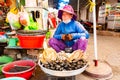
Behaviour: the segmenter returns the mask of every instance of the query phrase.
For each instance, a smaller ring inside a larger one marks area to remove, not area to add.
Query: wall
[[[88,9],[84,8],[80,10],[80,20],[81,18],[84,22],[86,19],[87,10]]]
[[[110,4],[112,5],[118,2],[116,1],[118,0],[109,0]]]

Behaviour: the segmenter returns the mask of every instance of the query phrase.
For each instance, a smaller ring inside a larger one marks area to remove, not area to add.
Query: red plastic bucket
[[[38,35],[32,36],[28,35],[30,36],[24,35],[18,35],[19,43],[20,43],[20,47],[25,48],[41,48],[43,46],[43,42],[45,37],[45,35]]]
[[[6,78],[7,77],[16,77],[14,76],[18,77],[21,77],[26,79],[29,80],[30,76],[31,77],[36,65],[36,63],[31,60],[18,60],[20,61],[16,61],[6,64],[2,69],[2,71]],[[10,72],[8,71],[16,65],[23,66],[31,66],[31,68],[27,70],[19,72]]]

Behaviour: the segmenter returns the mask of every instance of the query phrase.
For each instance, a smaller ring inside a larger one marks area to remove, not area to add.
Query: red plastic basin
[[[16,77],[14,76],[18,77],[21,77],[26,79],[29,80],[30,76],[31,77],[36,65],[36,63],[31,60],[18,60],[20,61],[16,61],[6,64],[2,69],[2,71],[6,78],[7,77]],[[8,71],[16,65],[23,66],[31,66],[31,68],[27,70],[19,72],[10,72]]]
[[[18,35],[18,38],[20,43],[20,47],[25,48],[42,48],[44,39],[45,37],[45,35],[41,35],[31,36],[22,35]]]

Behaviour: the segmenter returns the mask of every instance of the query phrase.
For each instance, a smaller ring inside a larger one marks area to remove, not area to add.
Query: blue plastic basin
[[[26,79],[19,77],[10,77],[1,79],[0,80],[26,80]]]

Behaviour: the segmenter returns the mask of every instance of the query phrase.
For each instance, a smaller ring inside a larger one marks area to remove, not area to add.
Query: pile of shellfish
[[[48,48],[44,50],[42,54],[41,53],[39,57],[40,63],[43,67],[53,70],[60,71],[61,71],[76,70],[81,68],[85,66],[87,63],[86,59],[83,58],[84,54],[83,51],[79,50],[77,50],[71,53],[66,53],[63,51],[62,51],[58,53],[53,49],[52,48]]]

